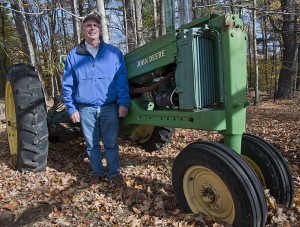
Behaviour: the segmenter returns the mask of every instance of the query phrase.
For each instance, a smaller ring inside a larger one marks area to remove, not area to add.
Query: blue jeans
[[[87,153],[90,163],[92,170],[92,174],[102,176],[104,176],[104,170],[102,164],[102,158],[100,142],[100,138],[101,136],[104,146],[104,155],[107,163],[108,171],[108,177],[111,178],[119,174],[119,160],[118,137],[119,127],[118,104],[111,104],[101,107],[94,107],[82,105],[79,105],[79,109],[81,125],[82,131],[86,141],[87,149]]]

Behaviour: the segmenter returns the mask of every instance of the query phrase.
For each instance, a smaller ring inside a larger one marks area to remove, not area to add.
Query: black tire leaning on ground
[[[174,128],[162,127],[153,126],[153,130],[149,137],[141,142],[138,142],[139,146],[148,152],[152,152],[160,149],[167,145],[169,143],[174,132]]]
[[[46,170],[48,151],[48,138],[47,115],[46,106],[42,84],[34,67],[23,64],[16,64],[18,65],[13,65],[7,75],[6,81],[5,100],[6,107],[7,133],[9,144],[11,154],[17,154],[17,158],[16,169],[22,172],[40,172]]]

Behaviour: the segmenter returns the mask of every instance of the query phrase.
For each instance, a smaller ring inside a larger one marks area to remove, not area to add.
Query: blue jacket
[[[84,104],[92,106],[98,106],[100,107],[115,102],[119,105],[128,107],[130,102],[129,89],[127,77],[127,70],[122,52],[117,48],[109,44],[105,43],[101,39],[101,44],[97,55],[95,59],[88,51],[85,46],[85,41],[81,41],[80,45],[71,50],[67,57],[64,72],[62,84],[63,97],[69,115],[79,110],[77,109],[78,104]]]

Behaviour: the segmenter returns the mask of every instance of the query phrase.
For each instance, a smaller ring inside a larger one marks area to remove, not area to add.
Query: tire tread
[[[12,65],[7,77],[7,81],[9,81],[12,89],[15,104],[18,138],[18,151],[16,167],[19,171],[24,172],[30,171],[31,172],[40,172],[45,170],[47,164],[48,148],[48,136],[47,117],[47,113],[42,84],[39,79],[34,67],[24,64]]]

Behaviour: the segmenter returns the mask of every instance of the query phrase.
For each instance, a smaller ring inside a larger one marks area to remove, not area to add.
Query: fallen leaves
[[[0,209],[6,209],[11,211],[14,212],[15,210],[19,205],[19,203],[17,201],[13,200],[11,201],[10,202],[5,204],[1,206],[0,205]]]
[[[189,143],[194,140],[219,141],[221,137],[220,133],[193,130],[189,129],[176,129],[170,144],[159,151],[148,153],[142,150],[125,138],[120,138],[120,155],[122,171],[126,185],[120,188],[115,188],[105,181],[95,185],[89,184],[89,164],[87,160],[83,138],[50,145],[48,165],[44,173],[20,173],[15,171],[14,164],[15,159],[9,155],[7,141],[5,132],[0,133],[0,217],[4,224],[20,220],[24,223],[31,221],[31,226],[168,226],[227,226],[212,217],[201,214],[186,214],[179,208],[174,196],[171,180],[172,163],[177,154]],[[299,100],[285,100],[274,102],[269,98],[256,106],[248,106],[247,119],[247,133],[258,135],[270,142],[281,151],[290,164],[294,179],[295,187],[295,195],[293,207],[289,210],[277,204],[275,200],[266,191],[268,206],[268,226],[299,226],[300,220],[300,158],[300,117],[299,113],[300,107]],[[25,215],[29,213],[33,215],[28,215],[27,221]]]

